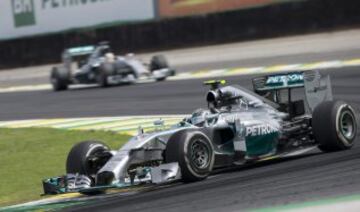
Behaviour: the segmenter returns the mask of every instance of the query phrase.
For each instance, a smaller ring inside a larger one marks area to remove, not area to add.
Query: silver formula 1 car
[[[128,186],[145,183],[160,184],[175,181],[192,182],[205,179],[216,169],[247,164],[277,158],[289,157],[302,154],[318,148],[324,152],[330,152],[351,149],[357,136],[357,114],[350,105],[342,101],[333,101],[329,76],[322,78],[318,72],[312,71],[272,75],[253,79],[254,92],[248,90],[237,85],[229,86],[223,86],[224,81],[210,81],[205,83],[211,87],[206,96],[209,109],[199,109],[170,129],[157,130],[146,133],[140,127],[138,134],[132,138],[117,151],[111,150],[102,142],[87,141],[77,144],[71,149],[66,162],[67,176],[47,179],[43,182],[45,194],[79,191],[86,194],[92,194],[101,192],[108,188]],[[294,95],[293,89],[304,89],[304,97]],[[162,126],[163,122],[159,121],[155,125]]]
[[[124,57],[120,56],[115,56],[112,52],[108,42],[103,42],[96,46],[87,46],[65,49],[62,55],[63,66],[55,67],[51,70],[50,80],[54,91],[59,91],[68,89],[68,86],[72,84],[97,84],[102,87],[106,87],[113,84],[119,84],[124,83],[131,84],[142,78],[145,79],[152,79],[158,81],[163,81],[169,76],[175,75],[175,70],[170,68],[166,59],[163,55],[157,55],[152,57],[150,63],[144,63],[132,54],[128,54]]]

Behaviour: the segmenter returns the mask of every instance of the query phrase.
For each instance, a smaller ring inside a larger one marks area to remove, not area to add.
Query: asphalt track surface
[[[315,154],[301,158],[264,163],[255,167],[251,167],[233,170],[228,172],[215,175],[206,180],[200,182],[188,184],[181,184],[171,187],[139,194],[132,196],[108,199],[103,201],[69,209],[69,211],[188,211],[242,211],[250,209],[269,207],[276,205],[282,205],[286,204],[352,194],[358,194],[360,190],[360,148],[355,148],[348,151],[324,154]]]
[[[168,81],[157,83],[151,83],[112,87],[103,89],[99,88],[73,89],[68,91],[55,93],[49,90],[42,91],[26,92],[4,93],[0,94],[0,120],[14,120],[48,118],[85,117],[135,115],[179,114],[188,114],[197,108],[206,107],[205,95],[208,88],[202,85],[203,79],[195,79],[191,80]],[[323,72],[331,74],[335,98],[342,99],[354,103],[356,107],[360,100],[359,96],[360,92],[359,85],[360,80],[359,67],[353,67],[349,68],[334,69]],[[251,78],[254,76],[233,76],[225,78],[230,84],[236,83],[251,89]]]

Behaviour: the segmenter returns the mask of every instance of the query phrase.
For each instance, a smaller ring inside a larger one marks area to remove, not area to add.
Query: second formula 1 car
[[[47,179],[43,181],[45,194],[52,194],[76,191],[87,194],[94,194],[103,192],[106,188],[116,188],[146,183],[159,184],[180,180],[184,182],[192,182],[206,179],[216,169],[253,163],[276,158],[281,158],[304,154],[317,148],[324,152],[340,151],[352,148],[357,137],[357,113],[350,105],[343,101],[333,101],[330,77],[321,77],[319,73],[314,71],[271,75],[255,78],[253,82],[254,92],[237,85],[223,87],[224,81],[210,81],[205,83],[211,87],[206,96],[208,109],[198,109],[178,124],[169,129],[160,128],[152,132],[145,132],[140,126],[138,134],[133,137],[123,146],[117,150],[112,150],[102,142],[94,141],[84,141],[73,146],[68,155],[66,165],[67,174],[61,177]],[[294,89],[303,89],[304,99],[295,100]],[[153,124],[162,126],[161,120]]]
[[[151,79],[158,81],[164,81],[167,77],[175,75],[175,70],[169,67],[167,60],[163,55],[157,55],[152,57],[150,63],[144,63],[132,54],[128,54],[124,57],[120,56],[114,56],[108,43],[103,42],[96,46],[87,46],[65,49],[62,55],[62,66],[54,67],[51,72],[50,79],[54,91],[60,91],[68,89],[69,85],[76,84],[97,84],[102,87],[106,87],[113,84],[130,83],[134,83],[142,78]]]

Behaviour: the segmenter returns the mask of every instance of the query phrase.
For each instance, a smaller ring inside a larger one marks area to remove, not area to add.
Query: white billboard
[[[0,39],[10,39],[19,37],[36,35],[40,34],[56,32],[78,28],[96,26],[104,24],[110,24],[118,22],[124,22],[146,20],[154,18],[154,7],[153,0],[0,0]]]

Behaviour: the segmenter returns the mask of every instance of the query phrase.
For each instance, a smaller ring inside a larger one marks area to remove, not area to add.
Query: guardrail
[[[106,40],[110,41],[115,52],[119,53],[144,51],[200,45],[204,45],[212,43],[236,41],[312,32],[322,30],[330,30],[342,27],[352,27],[360,24],[360,1],[352,0],[308,0],[306,1],[282,3],[263,7],[220,13],[171,19],[164,19],[134,24],[115,26],[98,29],[91,29],[65,33],[12,40],[0,42],[0,68],[25,66],[59,62],[61,53],[64,48],[72,46],[91,44]]]

